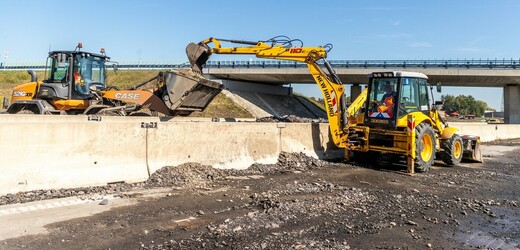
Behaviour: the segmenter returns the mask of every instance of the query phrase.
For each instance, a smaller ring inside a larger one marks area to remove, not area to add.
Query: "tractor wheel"
[[[452,165],[451,166],[459,164],[461,161],[463,153],[463,144],[462,139],[459,135],[455,134],[450,138],[445,140],[441,143],[441,147],[444,151],[441,153],[441,157],[442,161],[448,165]]]
[[[34,110],[27,109],[23,109],[19,111],[15,114],[38,114],[33,111]]]
[[[434,159],[436,146],[435,143],[435,136],[434,132],[432,128],[429,124],[425,123],[418,124],[415,129],[416,131],[416,151],[415,170],[418,172],[424,172],[428,171],[432,164]]]

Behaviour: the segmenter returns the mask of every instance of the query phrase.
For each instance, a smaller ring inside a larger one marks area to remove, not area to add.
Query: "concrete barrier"
[[[157,118],[138,117],[39,116],[29,115],[0,115],[0,172],[0,195],[11,193],[40,189],[53,189],[100,185],[113,182],[134,182],[146,180],[151,173],[165,166],[174,166],[188,162],[196,162],[220,168],[229,168],[244,169],[255,163],[276,163],[280,151],[295,152],[303,152],[311,156],[323,158],[341,157],[342,150],[336,148],[330,142],[327,124],[297,124],[242,122],[212,122],[199,119],[195,122],[182,119],[174,119],[167,121],[161,121]]]
[[[88,116],[66,116],[0,115],[0,122],[0,189],[0,194],[12,193],[29,190],[67,188],[96,185],[103,185],[107,183],[123,181],[133,182],[147,179],[148,175],[145,166],[146,151],[142,146],[145,142],[145,130],[141,129],[139,121],[88,121]]]
[[[321,159],[336,159],[344,157],[344,149],[338,149],[334,144],[330,135],[328,124],[322,123],[321,124],[315,123],[310,124],[310,123],[281,123],[277,126],[281,127],[281,151],[290,152],[302,152],[309,156]]]
[[[458,128],[460,130],[460,134],[467,135],[475,135],[480,136],[482,142],[494,141],[495,140],[516,138],[520,138],[520,124],[489,124],[483,123],[461,122],[456,123],[449,123],[450,126]]]
[[[212,165],[219,168],[248,168],[253,162],[264,163],[275,163],[280,151],[280,132],[275,123],[239,123],[233,122],[229,123],[221,122],[164,122],[159,124],[157,129],[148,129],[148,162],[151,173],[164,166],[173,166],[188,162],[197,162],[203,164]]]
[[[68,188],[99,185],[114,182],[134,182],[146,180],[151,173],[165,166],[174,166],[188,162],[196,162],[220,168],[247,168],[253,163],[275,163],[280,152],[302,152],[310,156],[320,158],[343,158],[343,150],[335,147],[331,142],[327,124],[273,123],[238,122],[212,122],[202,119],[194,122],[181,119],[162,120],[149,117],[44,116],[26,115],[0,115],[0,195],[30,190]],[[520,125],[464,123],[455,123],[451,125],[460,129],[462,134],[480,135],[483,141],[520,137]]]
[[[219,168],[225,168],[244,169],[255,163],[271,164],[276,162],[280,152],[303,152],[310,156],[325,159],[342,157],[343,150],[337,148],[330,142],[328,124],[253,123],[193,122],[189,123],[175,122],[164,122],[159,124],[157,129],[148,129],[148,167],[151,173],[165,166],[173,166],[188,162],[196,162],[213,166]]]

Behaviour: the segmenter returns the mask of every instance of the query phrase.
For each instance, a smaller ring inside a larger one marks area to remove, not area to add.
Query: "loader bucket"
[[[205,45],[202,45],[193,43],[189,43],[186,48],[186,53],[190,63],[192,70],[196,72],[202,73],[202,68],[205,64],[211,55],[211,53],[210,48]]]
[[[171,115],[175,115],[186,116],[195,111],[202,111],[206,108],[216,95],[220,93],[223,88],[223,85],[217,82],[206,79],[199,74],[196,73],[191,70],[181,69],[163,73],[164,86],[166,91],[163,91],[162,98],[165,104],[170,110]]]
[[[478,162],[482,163],[483,161],[482,154],[480,148],[480,137],[478,136],[464,135],[462,136],[463,146],[463,155],[462,159],[467,161],[474,162]]]

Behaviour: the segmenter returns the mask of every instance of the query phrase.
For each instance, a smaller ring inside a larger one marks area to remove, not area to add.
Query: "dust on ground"
[[[465,249],[483,248],[492,249],[515,249],[520,247],[520,161],[517,150],[501,156],[509,159],[503,162],[499,157],[488,158],[486,164],[463,164],[457,167],[448,167],[439,163],[426,173],[407,176],[405,166],[397,165],[377,167],[321,161],[302,154],[282,153],[277,164],[255,164],[245,170],[222,170],[194,163],[160,169],[145,182],[136,184],[116,184],[100,187],[78,189],[33,191],[31,195],[17,194],[1,197],[3,203],[21,202],[64,195],[80,195],[88,193],[114,193],[126,198],[131,190],[132,199],[138,199],[138,204],[114,209],[97,215],[47,225],[48,234],[29,235],[0,242],[0,248],[11,249],[189,249],[203,248],[260,249],[400,249],[404,248]],[[161,187],[172,190],[158,198],[140,197],[139,193]],[[508,141],[500,145],[509,145]]]

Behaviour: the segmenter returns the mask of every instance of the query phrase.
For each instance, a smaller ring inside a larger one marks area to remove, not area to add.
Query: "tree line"
[[[465,115],[472,114],[478,116],[484,116],[484,111],[488,110],[495,111],[495,110],[490,108],[485,102],[480,100],[476,100],[473,96],[469,95],[470,96],[460,95],[458,96],[446,95],[441,96],[443,103],[443,108],[447,114],[451,114],[452,112],[456,112],[461,115]]]

